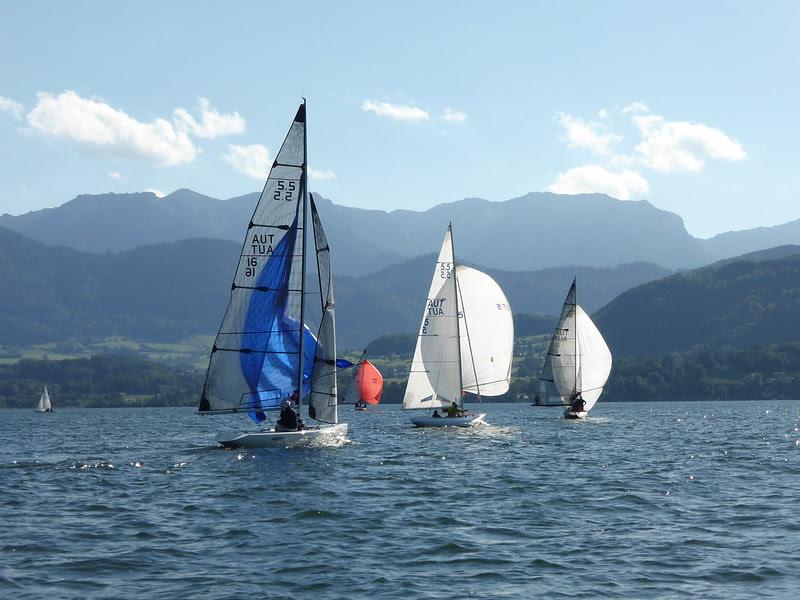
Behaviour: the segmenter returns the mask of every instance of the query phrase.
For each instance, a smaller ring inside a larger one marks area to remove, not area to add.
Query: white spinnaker
[[[460,325],[460,342],[464,391],[487,396],[497,396],[506,393],[509,388],[513,354],[514,330],[512,312],[506,296],[498,284],[487,273],[459,264],[456,268],[456,278],[459,291]]]
[[[610,373],[612,364],[612,357],[610,351],[601,334],[590,318],[580,306],[576,306],[577,322],[576,321],[577,345],[579,350],[580,372],[579,392],[586,403],[586,411],[590,410],[599,398]]]
[[[454,401],[460,404],[461,388],[460,363],[456,313],[455,280],[454,276],[451,231],[448,227],[436,264],[422,319],[403,402],[403,409],[439,408],[448,406]]]

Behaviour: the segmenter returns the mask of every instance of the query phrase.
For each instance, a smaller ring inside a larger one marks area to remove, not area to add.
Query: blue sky
[[[800,217],[796,140],[800,137],[800,3],[792,2],[547,2],[400,2],[226,2],[4,2],[0,7],[0,212],[16,214],[65,202],[78,194],[188,188],[223,199],[260,189],[260,165],[277,150],[302,94],[308,98],[310,167],[315,170],[311,188],[341,204],[377,209],[419,209],[472,196],[501,201],[533,191],[604,191],[623,199],[643,199],[682,216],[690,233],[705,237],[722,231],[782,223]]]

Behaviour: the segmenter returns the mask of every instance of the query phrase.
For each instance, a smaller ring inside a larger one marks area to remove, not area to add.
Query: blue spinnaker
[[[290,281],[297,230],[296,221],[277,245],[259,277],[249,302],[244,325],[243,350],[240,356],[241,371],[251,391],[251,395],[246,403],[249,415],[257,424],[267,419],[264,411],[278,409],[282,401],[297,389],[297,376],[299,368],[299,320],[290,313],[299,313],[299,301],[290,296]],[[310,392],[310,381],[316,349],[316,339],[308,328],[304,326],[304,368],[302,397]]]

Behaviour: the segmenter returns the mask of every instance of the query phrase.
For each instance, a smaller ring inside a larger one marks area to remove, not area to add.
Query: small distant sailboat
[[[355,381],[359,396],[359,398],[355,405],[356,410],[366,410],[367,405],[376,405],[380,403],[383,389],[383,378],[379,370],[368,360],[365,359],[360,362],[356,376]]]
[[[410,419],[418,427],[472,426],[484,423],[485,413],[474,415],[463,410],[464,393],[473,393],[480,402],[481,396],[496,396],[504,394],[509,388],[513,350],[513,317],[509,303],[502,290],[493,279],[481,271],[455,263],[452,228],[448,226],[433,275],[403,401],[403,410],[432,409],[434,415]],[[449,417],[444,411],[452,413]]]
[[[212,349],[198,412],[208,414],[245,412],[256,424],[265,423],[268,411],[297,408],[291,419],[297,426],[304,400],[313,426],[271,427],[257,431],[242,431],[220,435],[217,441],[225,447],[259,447],[308,444],[320,438],[344,438],[348,428],[347,423],[339,423],[337,407],[337,375],[334,300],[329,246],[313,198],[309,202],[307,164],[306,105],[304,100],[277,155],[248,226],[240,258],[231,288],[230,301]],[[315,272],[307,279],[306,272],[310,257]],[[311,257],[306,246],[309,240],[313,243]],[[307,215],[310,207],[310,231]]]
[[[365,349],[357,363],[353,363],[345,359],[338,359],[337,363],[340,369],[352,369],[351,374],[340,396],[343,404],[353,403],[356,410],[365,411],[368,405],[376,405],[380,403],[383,390],[383,378],[380,372],[366,357]]]
[[[562,308],[562,313],[551,340],[540,377],[538,390],[533,405],[544,406],[564,406],[564,418],[575,419],[585,418],[600,396],[610,373],[612,362],[610,350],[600,332],[587,314],[576,302],[576,282],[574,279]]]
[[[52,413],[53,409],[47,387],[45,386],[37,406],[37,412],[44,413]]]

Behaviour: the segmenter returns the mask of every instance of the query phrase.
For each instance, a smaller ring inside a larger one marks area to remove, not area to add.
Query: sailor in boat
[[[465,411],[459,409],[456,402],[454,400],[449,408],[448,406],[447,412],[448,418],[456,418],[461,417],[465,415]]]
[[[294,431],[304,430],[305,426],[299,415],[295,412],[292,401],[289,398],[283,401],[280,415],[275,427],[275,430],[279,432]]]
[[[438,411],[439,410],[434,410],[432,416],[432,418],[441,418],[441,416]]]
[[[570,407],[571,412],[576,413],[585,412],[586,408],[586,402],[579,393],[572,402]]]

